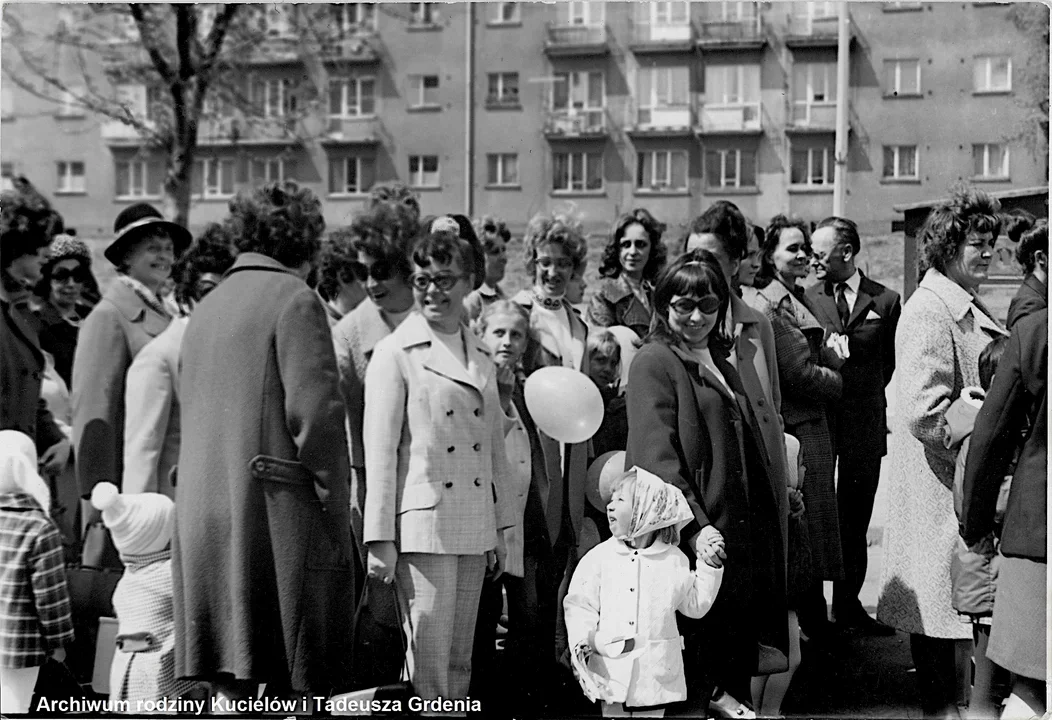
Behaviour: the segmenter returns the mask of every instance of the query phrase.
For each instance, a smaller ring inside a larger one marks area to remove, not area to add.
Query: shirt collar
[[[846,283],[848,288],[857,296],[859,290],[861,279],[861,275],[857,268],[849,278],[841,282]]]

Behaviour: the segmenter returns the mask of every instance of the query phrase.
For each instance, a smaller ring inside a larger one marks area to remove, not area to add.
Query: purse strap
[[[398,588],[397,578],[393,578],[391,584],[392,592],[394,596],[396,616],[398,620],[400,632],[399,633],[403,650],[403,668],[405,672],[405,677],[407,681],[410,679],[410,673],[408,665],[408,644],[405,619],[402,610],[400,594]],[[409,620],[410,630],[412,630],[411,619]]]

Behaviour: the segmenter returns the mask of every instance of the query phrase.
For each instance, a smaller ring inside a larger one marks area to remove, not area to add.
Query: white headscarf
[[[25,493],[31,495],[46,514],[50,515],[51,499],[49,488],[37,471],[37,455],[34,441],[23,433],[11,430],[0,431],[0,493]]]
[[[626,539],[634,539],[653,531],[660,530],[667,527],[675,527],[677,535],[693,519],[693,515],[682,492],[677,488],[651,473],[639,467],[633,467],[636,477],[634,488],[632,518]]]

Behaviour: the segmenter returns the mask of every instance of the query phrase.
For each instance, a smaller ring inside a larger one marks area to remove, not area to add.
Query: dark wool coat
[[[1048,290],[1047,285],[1039,280],[1032,273],[1027,275],[1010,303],[1006,323],[1007,329],[1011,330],[1020,319],[1047,307]]]
[[[218,672],[320,695],[349,684],[350,632],[354,608],[352,550],[349,522],[348,454],[334,352],[325,312],[314,291],[278,262],[256,253],[241,253],[225,280],[196,307],[185,333],[181,353],[180,391],[182,438],[177,475],[176,527],[173,563],[176,634],[176,675],[212,679]]]
[[[41,396],[41,386],[45,363],[38,339],[38,326],[35,320],[28,312],[14,307],[6,302],[0,302],[0,430],[14,430],[24,433],[35,440],[39,455],[64,438]]]
[[[34,310],[34,314],[41,320],[41,348],[54,357],[56,371],[66,383],[68,387],[72,387],[72,368],[80,327],[65,320],[51,302],[46,302]],[[90,314],[91,306],[78,304],[75,309],[81,321]]]
[[[591,325],[597,327],[625,326],[630,328],[641,338],[646,336],[649,331],[652,309],[640,301],[632,291],[622,274],[615,278],[604,278],[591,298],[586,318]]]
[[[768,459],[755,419],[736,370],[714,352],[713,359],[734,392],[728,392],[714,375],[685,353],[658,342],[649,342],[637,353],[630,370],[627,395],[629,431],[625,467],[640,466],[682,490],[695,518],[680,534],[686,542],[705,525],[712,524],[724,535],[728,558],[722,587],[711,612],[696,624],[713,667],[722,666],[742,676],[756,673],[759,643],[781,651],[780,666],[784,671],[788,649],[785,567],[777,502],[768,479]],[[692,557],[693,548],[683,547]]]

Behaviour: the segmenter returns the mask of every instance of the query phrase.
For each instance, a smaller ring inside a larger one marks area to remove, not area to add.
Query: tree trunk
[[[193,140],[180,142],[180,138],[174,138],[172,147],[167,158],[164,186],[164,208],[166,216],[176,223],[189,228],[190,205],[192,186],[192,171],[196,146]]]

